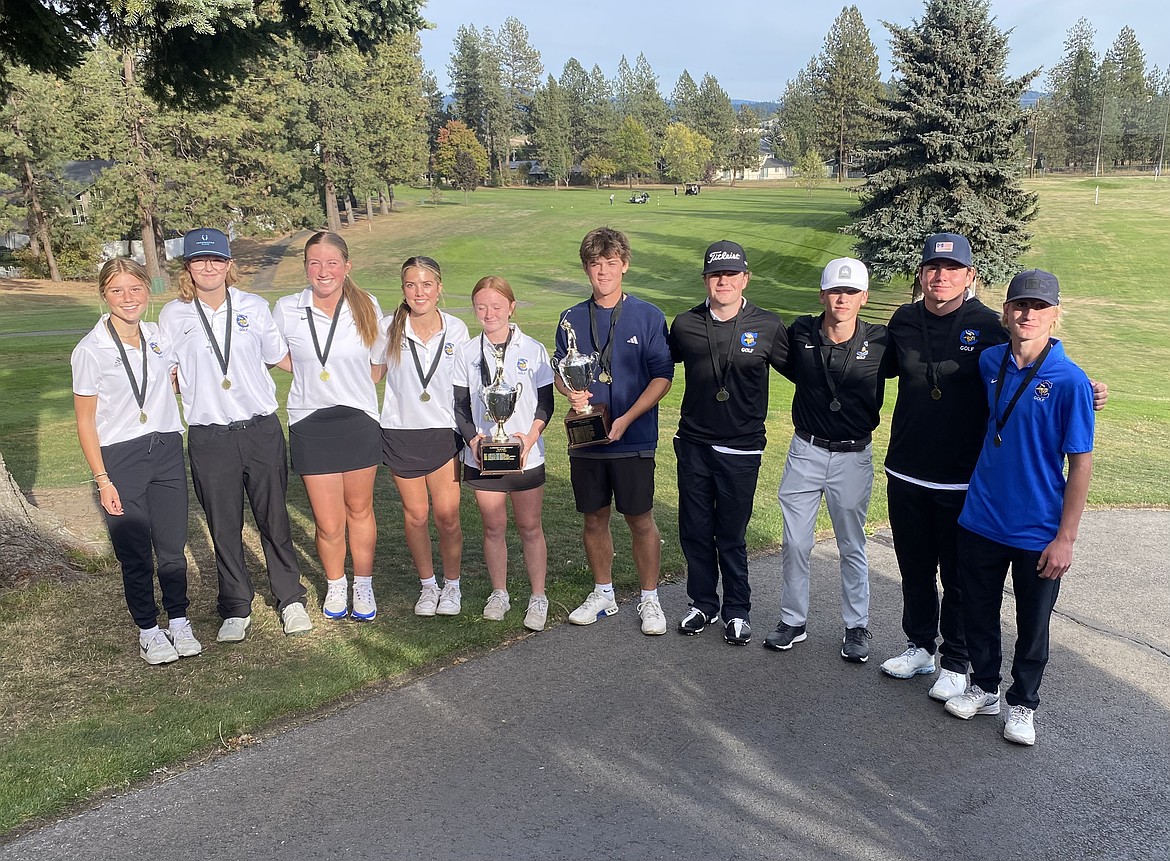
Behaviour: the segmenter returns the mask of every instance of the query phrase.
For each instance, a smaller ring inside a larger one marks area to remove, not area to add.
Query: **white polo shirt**
[[[181,432],[183,428],[171,379],[173,362],[163,344],[156,323],[141,322],[142,343],[139,349],[123,344],[134,378],[141,388],[143,349],[146,349],[147,377],[144,402],[141,409],[136,400],[118,349],[106,326],[110,314],[103,314],[95,327],[76,346],[71,355],[73,390],[76,395],[97,397],[96,424],[99,443],[104,446],[135,439],[149,433]],[[146,423],[140,421],[141,412],[147,415]]]
[[[444,312],[440,312],[443,328],[424,343],[415,334],[408,316],[403,341],[398,345],[399,359],[397,365],[387,360],[388,332],[393,319],[392,313],[383,318],[380,334],[369,353],[370,364],[387,364],[386,386],[380,421],[381,427],[392,430],[440,428],[455,428],[453,383],[456,352],[469,340],[468,329],[462,321]],[[427,388],[430,399],[425,402],[419,400],[423,390],[408,341],[414,343],[424,374],[428,372],[437,352],[442,354],[437,369]]]
[[[293,380],[288,397],[287,408],[290,424],[304,419],[319,409],[336,406],[345,406],[360,410],[377,421],[379,414],[376,389],[370,374],[369,347],[362,341],[348,302],[340,302],[336,328],[324,370],[328,372],[328,380],[321,380],[322,366],[315,349],[307,317],[312,312],[319,348],[324,351],[333,319],[312,305],[312,288],[307,288],[297,294],[283,297],[277,301],[273,313],[276,325],[286,340],[293,360]],[[382,317],[380,306],[374,297],[370,296],[379,322]]]
[[[224,375],[193,303],[175,299],[160,311],[159,323],[165,344],[177,360],[184,415],[188,425],[222,425],[276,412],[277,407],[275,383],[267,367],[280,361],[288,352],[287,344],[277,328],[267,302],[256,295],[228,287],[232,305],[232,334],[227,377],[231,383],[230,389],[221,388]],[[221,352],[224,348],[225,333],[228,322],[226,301],[215,310],[200,302]]]
[[[522,388],[513,415],[505,423],[504,428],[509,434],[526,433],[531,429],[538,403],[537,392],[541,387],[553,384],[553,371],[547,350],[541,343],[523,333],[516,324],[511,324],[512,338],[506,349],[504,360],[504,381],[510,385],[520,384]],[[482,396],[484,385],[482,381],[481,364],[488,370],[489,378],[495,378],[495,349],[484,339],[482,354],[478,335],[469,340],[459,351],[455,371],[454,386],[469,388],[471,399],[472,416],[477,430],[489,437],[497,424],[488,418]],[[524,469],[530,469],[545,463],[543,434],[530,451]],[[462,453],[463,463],[477,467],[475,456],[469,447],[465,446]]]

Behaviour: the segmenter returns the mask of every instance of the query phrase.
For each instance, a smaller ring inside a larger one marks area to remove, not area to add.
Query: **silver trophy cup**
[[[564,420],[570,448],[575,448],[608,443],[610,426],[608,409],[605,403],[587,404],[580,410],[571,409]],[[557,364],[556,369],[565,387],[574,392],[584,392],[589,390],[595,379],[599,365],[597,352],[585,356],[578,349],[575,331],[567,318],[562,318],[560,326],[566,333],[567,341],[566,355]]]
[[[497,423],[489,441],[480,445],[481,475],[495,475],[521,471],[521,444],[509,436],[504,427],[515,411],[517,401],[523,389],[522,382],[512,386],[504,381],[504,356],[502,350],[497,350],[495,358],[496,367],[493,382],[484,388],[481,394],[487,418]]]

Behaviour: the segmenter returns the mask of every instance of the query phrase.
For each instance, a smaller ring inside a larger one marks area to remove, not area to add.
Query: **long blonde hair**
[[[396,309],[388,332],[387,353],[387,362],[395,365],[399,363],[401,356],[400,345],[404,336],[406,324],[410,309],[404,295],[403,299]],[[402,263],[400,276],[405,287],[405,272],[411,268],[421,268],[428,271],[433,272],[441,287],[442,279],[440,266],[434,259],[426,256],[412,256]]]
[[[184,261],[183,269],[179,276],[178,295],[180,300],[188,303],[194,300],[197,294],[197,290],[191,277],[188,267],[189,261]],[[229,259],[225,277],[225,287],[230,287],[240,282],[240,276],[234,260]]]
[[[347,272],[343,284],[342,295],[349,307],[360,337],[368,349],[377,337],[379,319],[373,303],[368,294],[359,288]],[[347,243],[338,235],[328,231],[319,231],[309,238],[304,247],[304,257],[306,261],[309,250],[316,245],[325,244],[337,250],[348,264],[350,258]]]
[[[128,274],[135,278],[149,290],[151,282],[144,266],[131,258],[121,257],[114,257],[104,263],[99,273],[97,285],[99,295],[102,299],[111,282],[120,274]]]

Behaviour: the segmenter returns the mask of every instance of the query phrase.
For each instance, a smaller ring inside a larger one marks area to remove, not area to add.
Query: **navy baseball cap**
[[[1006,302],[1024,299],[1030,299],[1042,301],[1055,306],[1060,305],[1060,294],[1058,278],[1047,271],[1033,269],[1019,273],[1011,281],[1007,291]]]
[[[199,257],[215,257],[228,260],[232,259],[228,237],[222,231],[212,228],[200,228],[188,232],[184,235],[183,248],[183,259],[188,260]]]
[[[958,234],[950,233],[938,233],[927,238],[924,244],[920,267],[936,260],[943,259],[953,261],[967,268],[972,268],[972,255],[970,243],[966,238]]]
[[[721,240],[710,245],[705,252],[703,275],[707,275],[714,272],[745,272],[749,271],[744,250],[739,244],[725,240]]]

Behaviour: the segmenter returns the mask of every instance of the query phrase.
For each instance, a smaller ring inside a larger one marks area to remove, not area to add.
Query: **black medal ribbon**
[[[202,308],[202,304],[198,297],[193,300],[196,310],[212,349],[221,369],[225,382],[228,378],[228,369],[230,360],[231,342],[233,325],[231,296],[229,291],[225,289],[226,313],[227,320],[225,330],[224,348],[221,350],[215,338],[209,321]]]
[[[428,371],[424,373],[414,339],[407,338],[416,369],[423,391],[419,398],[425,401],[430,399],[427,390],[430,382],[437,371],[442,355],[446,330],[444,326],[436,353]]]
[[[705,327],[712,367],[717,388],[716,400],[720,402],[726,402],[730,397],[725,385],[725,375],[727,370],[731,365],[734,347],[739,336],[738,325],[733,326],[726,356],[722,366],[718,359],[714,324],[709,307],[704,315]]]
[[[816,360],[820,366],[832,399],[829,405],[829,409],[834,412],[840,411],[842,407],[837,397],[838,386],[829,369],[827,359],[822,352],[822,344],[819,339],[823,336],[822,326],[819,321],[816,329],[818,338],[815,345]],[[846,343],[846,354],[840,370],[840,378],[843,382],[856,351],[856,343],[861,331],[861,324],[858,320],[853,334]],[[829,343],[830,350],[836,345]],[[824,321],[822,314],[820,321]]]
[[[1036,376],[1052,348],[1052,341],[1049,340],[1040,355],[1032,365],[1001,416],[999,412],[999,404],[1011,352],[1010,345],[1005,351],[995,383],[995,393],[994,408],[996,433],[993,441],[996,448],[1000,447],[1002,443],[1001,432],[1013,412],[1017,402]]]
[[[600,370],[598,380],[603,383],[609,383],[613,380],[611,372],[615,330],[621,315],[624,298],[624,293],[613,308],[610,320],[608,338],[604,346],[600,346],[595,314],[596,301],[591,299],[588,306],[590,329],[594,349],[598,351],[598,362]]]
[[[485,337],[481,331],[480,340],[480,352],[481,356],[480,369],[481,382],[484,387],[491,385],[492,381],[491,375],[487,369],[484,357],[484,347]],[[514,334],[514,330],[509,325],[509,333],[505,342],[501,345],[492,344],[494,353],[500,355],[506,355],[506,351]]]
[[[306,317],[315,353],[323,369],[324,369],[330,352],[338,321],[344,302],[344,296],[341,296],[334,310],[324,348],[320,346],[315,325],[312,303],[307,309]]]
[[[924,300],[920,304],[920,316],[919,320],[923,338],[924,361],[926,365],[926,376],[927,382],[931,387],[931,397],[935,400],[941,399],[942,393],[939,383],[939,367],[941,362],[935,363],[933,359],[930,334],[927,325],[927,312]],[[961,328],[962,321],[968,310],[967,302],[965,298],[963,303],[955,314],[947,341],[947,345],[953,345]]]
[[[135,378],[129,364],[128,355],[122,342],[114,327],[111,319],[107,317],[106,326],[117,348],[135,400],[140,410],[140,422],[145,424],[146,418],[144,407],[148,377],[147,346],[139,324],[138,331],[140,346],[142,352],[141,389]]]

